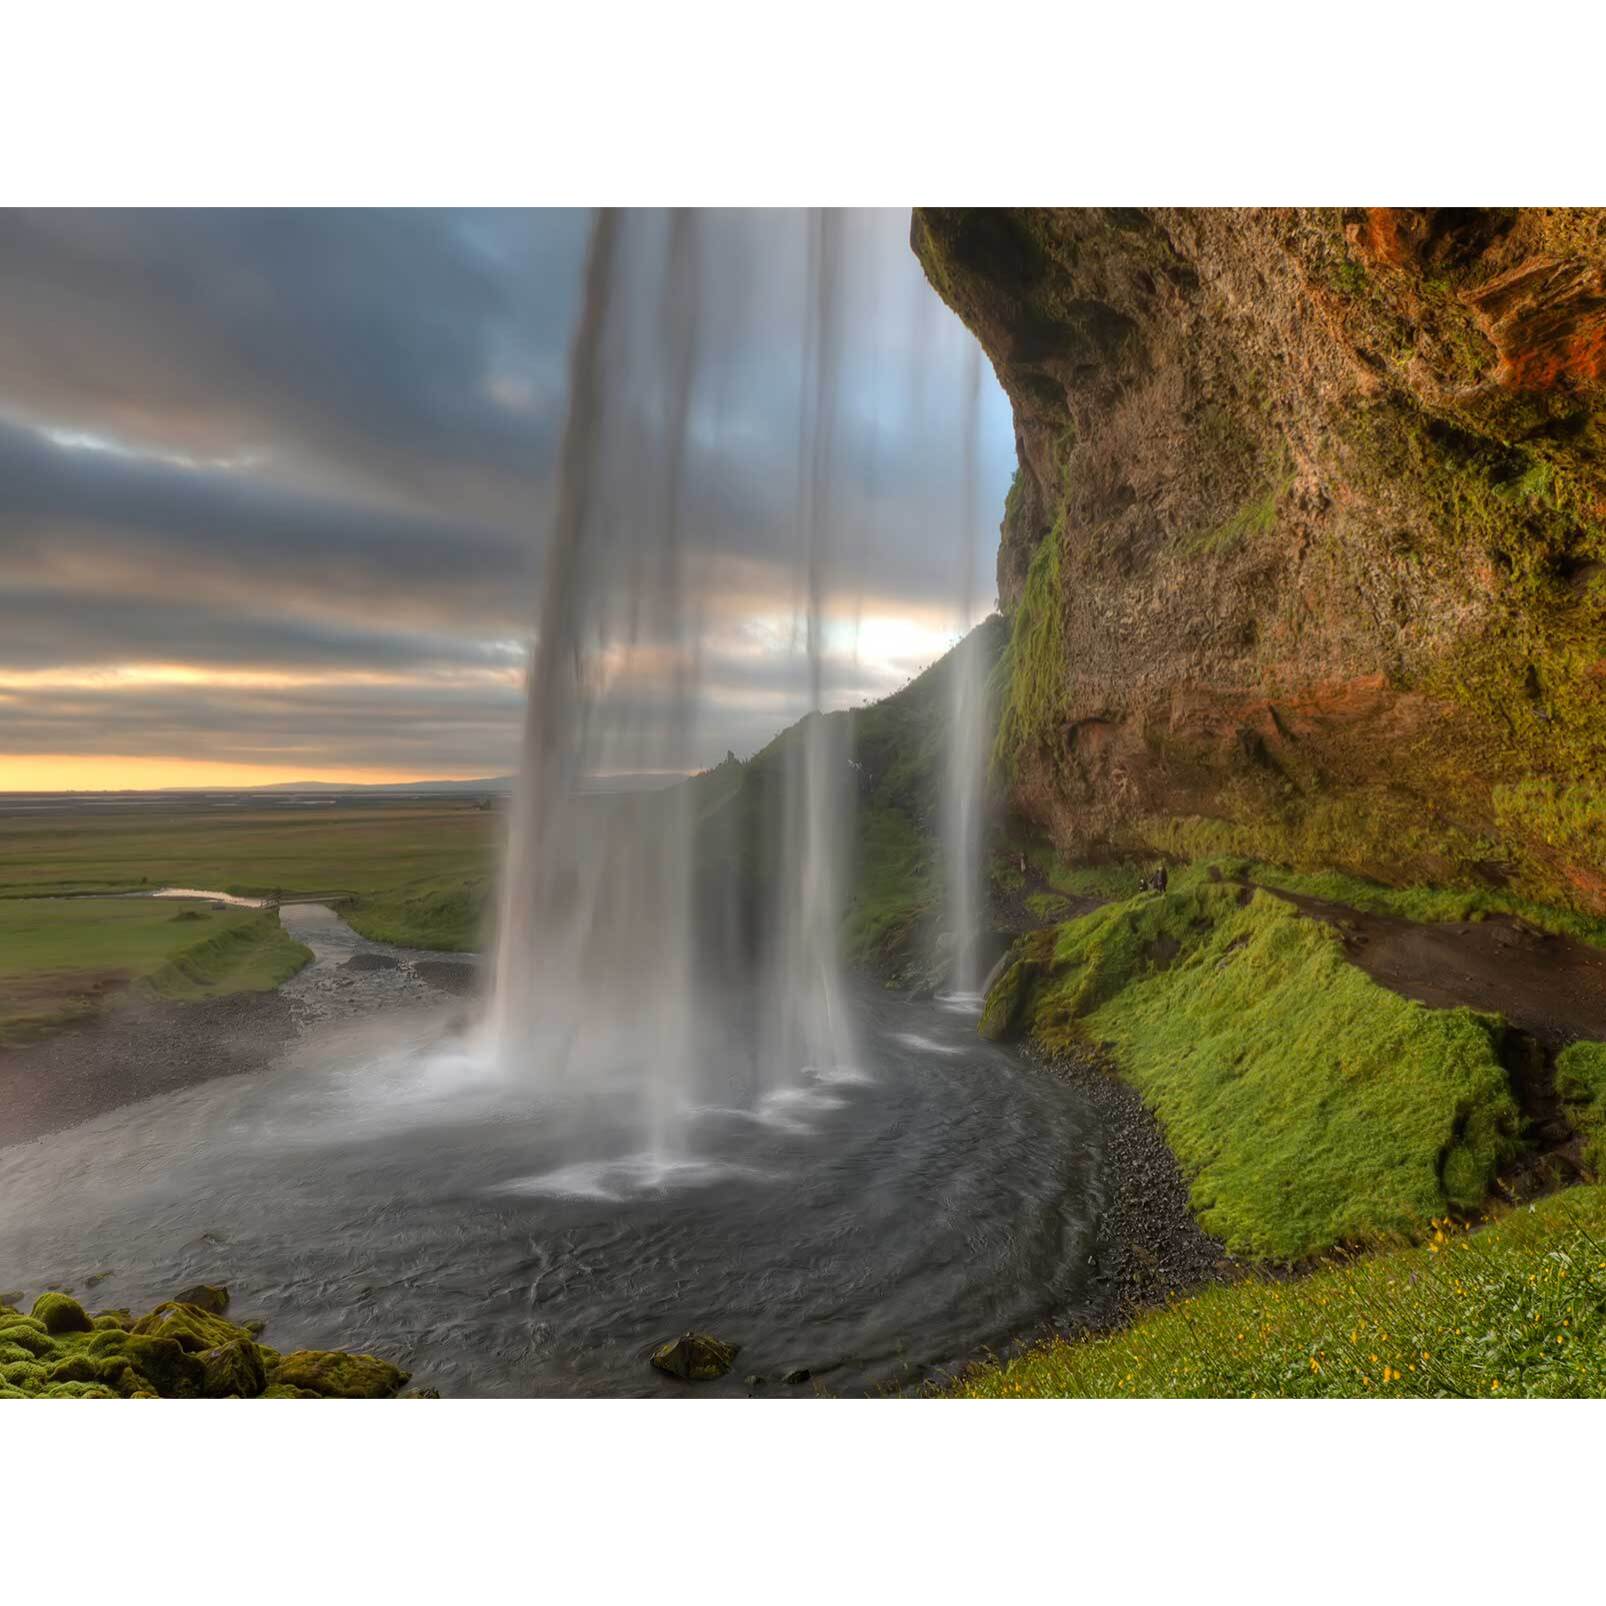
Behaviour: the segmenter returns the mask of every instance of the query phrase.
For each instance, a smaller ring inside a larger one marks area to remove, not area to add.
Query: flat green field
[[[234,992],[269,990],[296,972],[312,955],[283,931],[274,914],[245,909],[212,910],[204,903],[182,900],[76,898],[0,901],[0,1045],[23,1042],[84,1018],[132,990],[156,997],[190,1001]]]
[[[96,814],[80,811],[0,818],[0,901],[39,894],[134,890],[172,885],[251,896],[311,896],[349,899],[342,911],[357,929],[379,941],[459,951],[476,947],[501,831],[500,816],[467,802],[442,802],[227,809],[177,804],[158,813],[132,810]]]

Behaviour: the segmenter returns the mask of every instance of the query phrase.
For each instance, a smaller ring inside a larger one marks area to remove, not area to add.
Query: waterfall
[[[645,1151],[672,1164],[683,1149],[685,1112],[712,1095],[729,1100],[739,1076],[726,1029],[746,1011],[757,1024],[746,1049],[748,1090],[757,1096],[801,1074],[844,1064],[850,1053],[837,948],[853,792],[846,716],[825,716],[832,630],[858,600],[840,597],[833,474],[843,254],[839,216],[815,212],[804,219],[794,510],[786,557],[793,571],[795,646],[774,673],[811,713],[781,744],[777,777],[747,777],[738,796],[719,800],[714,836],[750,835],[766,892],[756,916],[718,861],[698,862],[711,834],[697,782],[625,795],[596,796],[586,785],[599,771],[686,772],[704,719],[704,614],[724,595],[710,522],[732,486],[717,449],[720,386],[708,383],[705,333],[749,310],[723,292],[708,234],[736,227],[727,217],[599,212],[592,229],[569,371],[569,403],[529,665],[523,753],[511,815],[487,1022],[492,1053],[502,1070],[566,1093],[606,1087],[613,1108],[631,1107]],[[762,986],[731,1002],[731,955],[742,956]]]
[[[978,528],[976,485],[981,383],[981,350],[973,341],[968,348],[964,410],[964,471],[957,520],[961,571],[957,625],[961,639],[948,659],[948,740],[943,792],[942,825],[946,929],[950,935],[950,989],[958,994],[974,994],[982,981],[979,944],[985,907],[983,864],[986,754],[988,745],[987,666],[977,640],[968,634],[974,622],[974,576]]]

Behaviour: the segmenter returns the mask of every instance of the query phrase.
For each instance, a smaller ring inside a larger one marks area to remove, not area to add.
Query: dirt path
[[[1606,950],[1565,937],[1543,932],[1511,917],[1493,916],[1480,921],[1420,924],[1277,889],[1261,888],[1338,929],[1351,962],[1389,989],[1433,1007],[1465,1006],[1499,1014],[1553,1052],[1580,1038],[1606,1040]]]
[[[1502,1054],[1531,1148],[1497,1182],[1508,1199],[1523,1201],[1590,1175],[1582,1159],[1581,1146],[1555,1089],[1555,1057],[1567,1044],[1580,1039],[1606,1040],[1606,950],[1538,929],[1514,917],[1492,916],[1476,922],[1417,923],[1278,889],[1262,888],[1339,931],[1348,959],[1380,985],[1436,1009],[1464,1006],[1501,1015],[1512,1028]]]

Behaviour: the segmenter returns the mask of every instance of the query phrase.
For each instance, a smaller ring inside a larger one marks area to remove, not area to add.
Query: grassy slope
[[[1606,1043],[1581,1041],[1570,1045],[1558,1056],[1556,1066],[1556,1088],[1563,1102],[1570,1123],[1583,1140],[1584,1160],[1599,1175],[1606,1175]]]
[[[287,936],[273,915],[239,909],[215,910],[187,901],[87,898],[41,901],[0,900],[0,1044],[25,1041],[92,1013],[107,999],[136,984],[151,996],[189,1000],[240,991],[269,991],[311,959],[310,951]]]
[[[993,674],[1007,632],[1002,618],[993,616],[975,629],[964,642],[893,695],[853,713],[853,750],[866,780],[861,798],[856,860],[844,930],[844,950],[848,960],[887,971],[916,954],[943,906],[942,857],[937,839],[951,695],[950,676],[961,651],[982,654],[981,674]]]
[[[451,802],[228,811],[177,807],[156,817],[141,813],[23,817],[0,821],[0,901],[28,894],[132,889],[172,884],[250,895],[345,894],[351,899],[346,916],[366,936],[412,946],[463,949],[476,947],[502,827],[501,816],[466,803]]]
[[[1589,1186],[1552,1196],[1470,1235],[1442,1227],[1427,1244],[1334,1266],[1307,1278],[1284,1282],[1250,1281],[1206,1290],[1105,1339],[1052,1342],[1009,1364],[977,1368],[954,1391],[971,1397],[1150,1396],[1181,1397],[1316,1396],[1598,1396],[1606,1391],[1606,1187]]]
[[[1471,1209],[1483,1200],[1497,1167],[1512,1152],[1519,1119],[1499,1057],[1500,1023],[1466,1010],[1431,1011],[1382,989],[1344,959],[1337,935],[1264,893],[1240,905],[1236,889],[1206,884],[1106,907],[1034,940],[1040,957],[998,985],[1031,988],[1026,1018],[1033,1035],[1050,1047],[1085,1038],[1113,1043],[1121,1068],[1157,1114],[1188,1177],[1202,1222],[1238,1253],[1285,1261],[1299,1260],[1336,1243],[1380,1240],[1452,1209]]]

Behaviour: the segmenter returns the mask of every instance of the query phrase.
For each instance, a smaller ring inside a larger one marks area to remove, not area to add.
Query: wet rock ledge
[[[26,1315],[7,1300],[21,1300],[21,1294],[0,1296],[0,1398],[156,1398],[373,1399],[398,1397],[411,1375],[379,1357],[345,1352],[302,1350],[284,1354],[258,1341],[264,1324],[254,1319],[239,1325],[223,1317],[230,1298],[225,1288],[199,1284],[135,1320],[126,1309],[91,1315],[67,1293],[42,1293]],[[426,1388],[406,1397],[435,1397]]]

